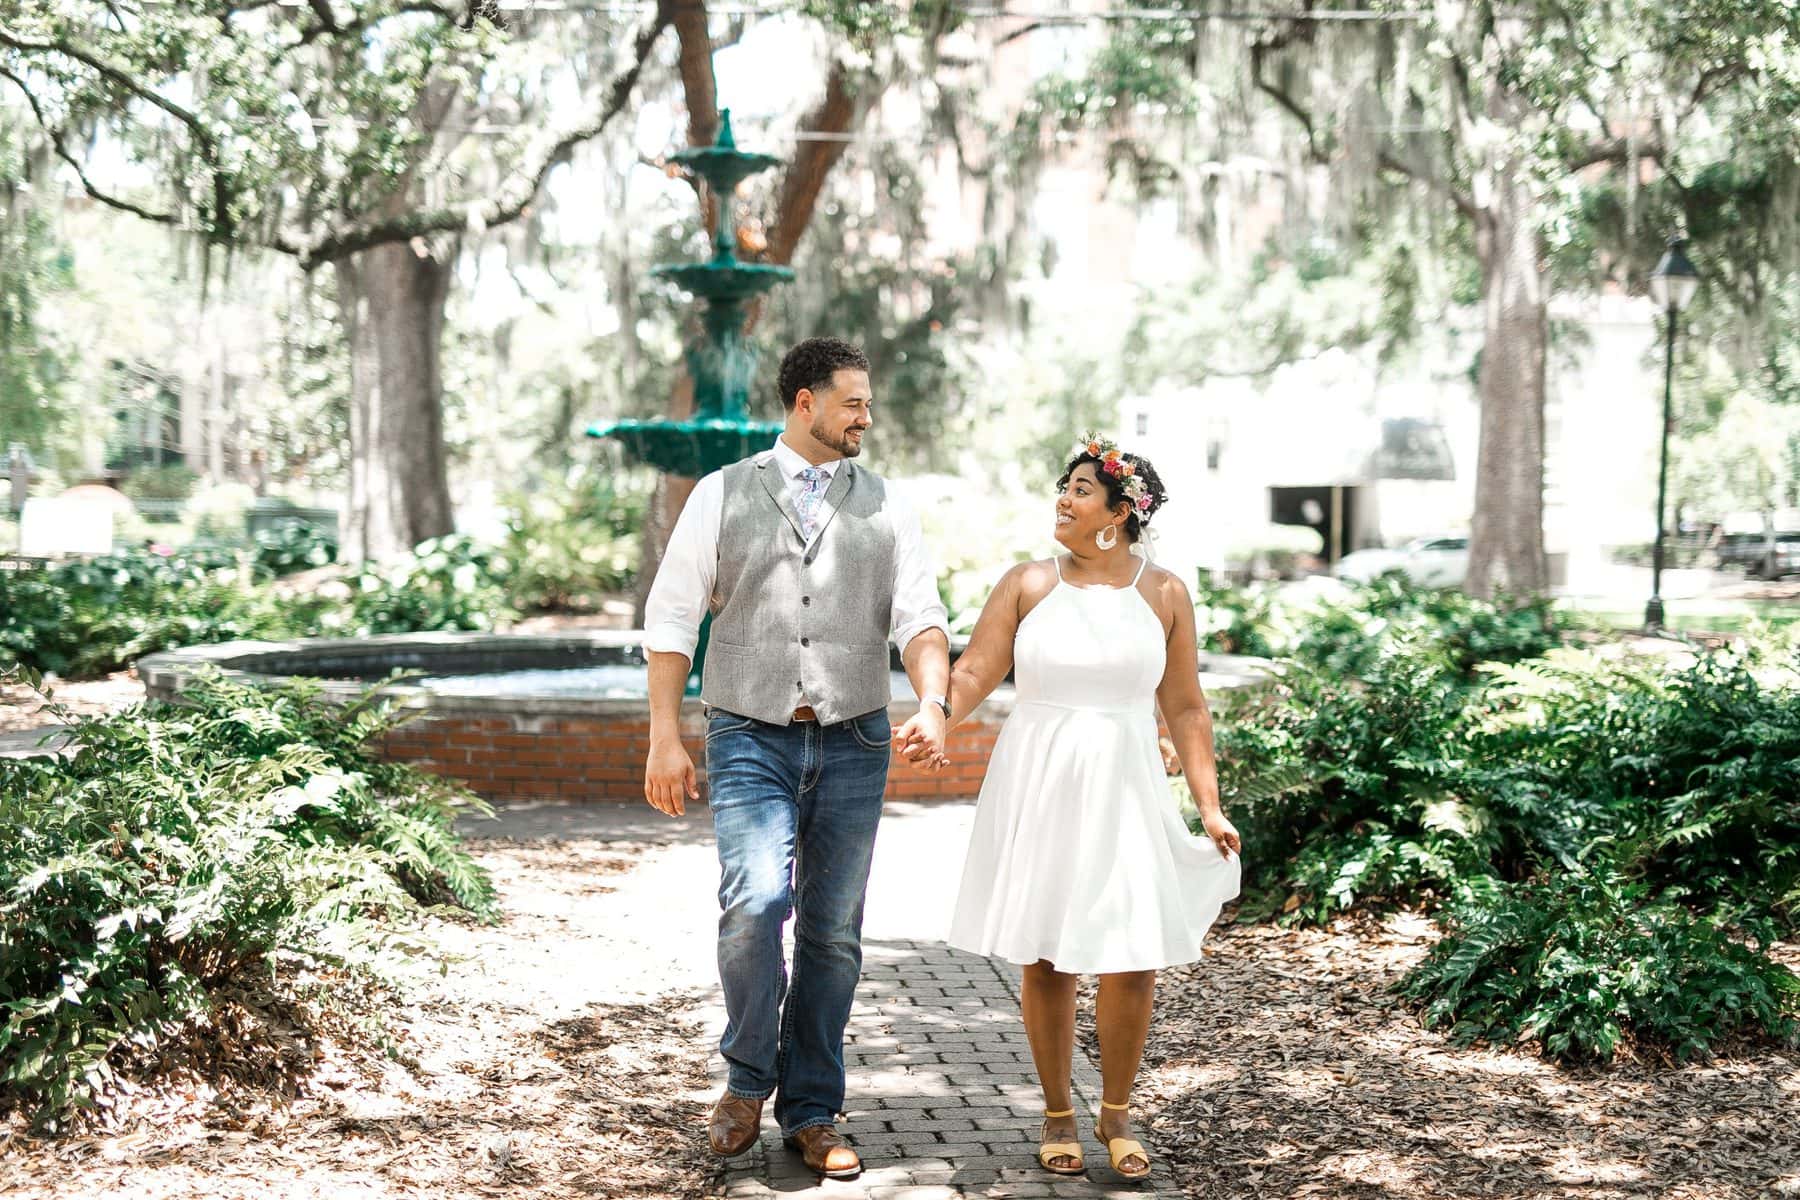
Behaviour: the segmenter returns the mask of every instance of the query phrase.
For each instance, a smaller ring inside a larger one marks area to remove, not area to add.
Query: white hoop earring
[[[1095,535],[1096,544],[1102,550],[1109,550],[1117,544],[1117,526],[1109,525]]]

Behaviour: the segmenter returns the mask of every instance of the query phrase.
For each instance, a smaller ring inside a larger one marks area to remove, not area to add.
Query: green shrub
[[[133,500],[174,501],[187,499],[198,483],[199,475],[190,468],[180,465],[166,465],[154,467],[143,467],[132,472],[121,484],[121,491]]]
[[[638,481],[579,473],[559,483],[511,500],[512,514],[501,552],[509,566],[505,584],[511,606],[524,611],[596,609],[604,596],[629,591],[638,573],[642,530],[652,489]]]
[[[1628,1038],[1688,1059],[1735,1035],[1758,1034],[1793,1043],[1800,1011],[1800,980],[1756,946],[1742,944],[1716,925],[1654,895],[1650,887],[1602,867],[1591,871],[1563,872],[1478,889],[1446,913],[1447,936],[1399,984],[1400,993],[1420,1005],[1427,1025],[1448,1025],[1452,1039],[1464,1044],[1479,1040],[1500,1044],[1536,1040],[1551,1057],[1608,1060]]]
[[[270,529],[259,530],[255,536],[254,562],[259,575],[266,578],[276,578],[327,565],[336,561],[339,549],[337,538],[332,532],[297,519]]]
[[[1280,653],[1281,637],[1275,617],[1276,591],[1262,586],[1242,588],[1217,583],[1209,570],[1202,569],[1198,574],[1194,591],[1197,628],[1201,649],[1221,653],[1271,657]]]
[[[1269,691],[1235,706],[1218,733],[1222,798],[1245,838],[1246,891],[1255,907],[1283,904],[1300,919],[1322,920],[1361,901],[1376,898],[1414,902],[1448,894],[1460,877],[1487,871],[1509,835],[1460,786],[1469,764],[1469,690],[1432,649],[1402,642],[1384,646],[1359,681],[1295,663]]]
[[[1613,652],[1557,650],[1542,658],[1483,668],[1467,679],[1438,645],[1422,640],[1381,642],[1360,679],[1297,662],[1265,693],[1236,706],[1218,733],[1223,795],[1245,831],[1249,889],[1311,921],[1374,897],[1430,906],[1454,894],[1458,884],[1483,877],[1517,881],[1548,865],[1576,866],[1599,853],[1618,860],[1670,897],[1735,920],[1771,920],[1788,930],[1800,927],[1800,656],[1777,647],[1699,651],[1680,667]]]
[[[1277,651],[1334,672],[1358,676],[1367,671],[1383,644],[1398,639],[1434,649],[1455,671],[1469,676],[1479,664],[1494,662],[1515,662],[1534,657],[1568,641],[1577,628],[1572,617],[1553,608],[1548,598],[1494,603],[1478,600],[1454,590],[1417,588],[1398,573],[1388,573],[1369,583],[1355,586],[1346,601],[1325,603],[1299,628],[1298,636]]]
[[[1773,919],[1789,930],[1800,929],[1800,651],[1778,642],[1754,642],[1700,653],[1673,669],[1592,653],[1559,652],[1539,661],[1491,669],[1489,750],[1482,786],[1523,821],[1559,820],[1566,831],[1557,856],[1565,861],[1582,856],[1589,845],[1603,843],[1649,882],[1706,908],[1746,919]]]
[[[228,550],[197,549],[170,556],[137,551],[0,574],[0,666],[10,662],[74,677],[104,674],[149,653],[174,646],[244,638],[285,636],[308,617],[308,605],[283,606],[254,588],[252,571]]]
[[[389,563],[366,565],[348,580],[352,592],[347,612],[329,614],[321,623],[324,634],[359,636],[425,631],[485,630],[514,615],[506,599],[505,582],[511,570],[508,559],[463,535],[451,535],[421,542],[409,557]]]
[[[61,1125],[78,1109],[103,1106],[121,1077],[211,1031],[220,990],[258,979],[294,996],[301,975],[328,969],[353,978],[380,977],[404,944],[394,937],[421,904],[457,904],[485,917],[495,909],[492,884],[459,845],[451,825],[458,812],[486,810],[479,800],[435,778],[372,757],[362,746],[395,723],[373,691],[346,711],[324,703],[306,687],[264,692],[209,676],[198,679],[180,707],[154,704],[75,725],[73,757],[0,761],[0,1104],[30,1107],[39,1123]],[[327,987],[313,998],[330,1008],[334,992]]]

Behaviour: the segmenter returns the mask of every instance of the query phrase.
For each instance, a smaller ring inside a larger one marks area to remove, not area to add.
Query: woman
[[[1166,495],[1151,463],[1093,435],[1079,443],[1057,490],[1055,536],[1067,554],[1012,567],[986,602],[970,643],[952,671],[950,726],[964,718],[1016,667],[1017,703],[996,744],[981,795],[949,939],[952,946],[1022,965],[1022,1014],[1046,1102],[1038,1158],[1051,1173],[1076,1174],[1085,1169],[1070,1092],[1077,976],[1099,974],[1097,1018],[1104,1091],[1095,1130],[1119,1175],[1140,1180],[1151,1172],[1143,1146],[1130,1137],[1129,1099],[1147,1035],[1157,969],[1198,959],[1204,933],[1239,889],[1239,835],[1220,810],[1209,712],[1199,684],[1194,604],[1183,581],[1133,552]],[[1171,796],[1158,743],[1158,706],[1183,765],[1208,836],[1189,834]]]

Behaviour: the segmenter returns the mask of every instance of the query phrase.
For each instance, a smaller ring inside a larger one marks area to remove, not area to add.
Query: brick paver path
[[[1153,1139],[1138,1131],[1155,1163],[1150,1181],[1133,1185],[1116,1176],[1090,1130],[1100,1097],[1099,1073],[1078,1046],[1075,1064],[1076,1109],[1088,1170],[1084,1177],[1056,1177],[1036,1165],[1034,1153],[1042,1112],[1016,996],[1017,968],[953,951],[939,939],[949,920],[973,814],[973,804],[890,802],[877,841],[864,921],[864,972],[847,1035],[847,1119],[840,1127],[863,1154],[866,1171],[855,1181],[820,1181],[781,1143],[768,1107],[759,1146],[730,1162],[717,1189],[725,1199],[926,1200],[1117,1196],[1171,1200],[1179,1194]],[[470,830],[519,837],[591,838],[645,847],[632,872],[606,878],[615,891],[579,903],[603,916],[611,999],[667,1004],[672,996],[705,996],[693,1010],[698,1048],[710,1057],[713,1089],[693,1098],[710,1103],[724,1079],[716,1042],[724,1023],[715,959],[717,862],[706,811],[674,823],[642,806],[584,805],[504,808],[497,823]]]
[[[847,1122],[839,1126],[864,1157],[865,1171],[856,1181],[819,1181],[780,1141],[769,1119],[759,1147],[734,1162],[723,1183],[726,1200],[751,1200],[801,1192],[876,1200],[950,1200],[954,1197],[1174,1197],[1176,1193],[1163,1166],[1145,1183],[1129,1183],[1115,1175],[1090,1129],[1100,1098],[1100,1075],[1078,1047],[1075,1066],[1076,1106],[1088,1169],[1086,1177],[1055,1177],[1038,1166],[1034,1155],[1042,1105],[1016,1000],[1016,968],[955,951],[936,941],[867,941],[864,973],[848,1032]],[[1157,1148],[1138,1131],[1153,1159]]]

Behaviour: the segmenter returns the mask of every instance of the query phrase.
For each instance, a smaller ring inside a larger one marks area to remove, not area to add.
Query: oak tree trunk
[[[341,314],[351,341],[350,494],[343,541],[344,556],[351,561],[389,557],[409,550],[420,541],[453,532],[452,507],[448,491],[442,407],[441,344],[453,253],[438,254],[419,241],[383,245],[334,262]]]
[[[1489,600],[1499,593],[1520,596],[1541,594],[1548,584],[1543,534],[1543,480],[1547,341],[1547,293],[1540,239],[1525,179],[1509,165],[1495,172],[1492,200],[1477,216],[1477,250],[1481,264],[1484,338],[1479,371],[1480,434],[1469,565],[1464,589],[1471,595]]]

